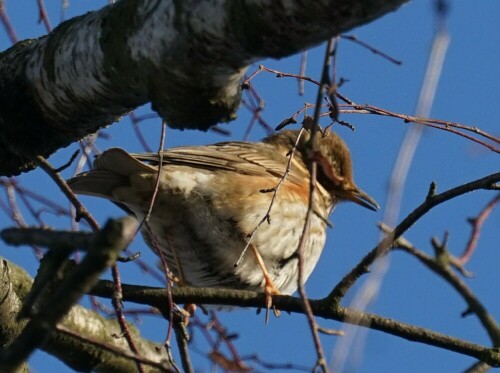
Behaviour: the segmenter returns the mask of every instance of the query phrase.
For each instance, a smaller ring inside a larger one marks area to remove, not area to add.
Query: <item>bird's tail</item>
[[[101,197],[113,200],[113,190],[120,186],[126,185],[130,183],[129,179],[130,175],[137,173],[152,172],[156,172],[155,168],[144,163],[138,160],[124,150],[119,148],[111,148],[99,155],[94,162],[93,170],[78,175],[66,181],[74,193],[79,194]]]

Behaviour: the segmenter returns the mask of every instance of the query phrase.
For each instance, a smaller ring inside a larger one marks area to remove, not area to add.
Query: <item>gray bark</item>
[[[117,120],[135,107],[151,101],[152,106],[171,127],[207,130],[212,125],[234,119],[240,102],[240,82],[249,64],[267,57],[280,58],[298,52],[396,9],[407,0],[320,0],[312,1],[288,0],[184,0],[121,0],[115,4],[64,22],[48,35],[39,39],[22,41],[0,55],[0,175],[13,175],[35,168],[33,158],[38,155],[46,156]]]

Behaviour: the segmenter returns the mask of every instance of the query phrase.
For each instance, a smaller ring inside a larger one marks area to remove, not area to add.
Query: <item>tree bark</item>
[[[313,2],[264,0],[206,0],[202,1],[146,0],[121,0],[115,4],[64,22],[48,35],[39,39],[22,41],[0,55],[0,176],[14,175],[35,168],[34,157],[48,155],[115,121],[136,107],[150,101],[154,110],[172,127],[207,130],[212,125],[234,119],[240,102],[240,82],[248,66],[255,61],[268,57],[279,58],[293,54],[392,11],[408,0],[318,0]]]
[[[143,364],[144,371],[148,372],[169,371],[170,367],[164,352],[157,344],[142,338],[135,326],[127,325],[137,349],[137,357],[132,353],[125,338],[119,336],[122,330],[116,319],[107,319],[95,312],[74,304],[81,296],[83,292],[88,292],[104,269],[113,263],[118,255],[129,242],[137,228],[135,220],[130,217],[121,220],[109,222],[103,229],[95,234],[78,232],[73,237],[79,242],[88,244],[87,253],[82,261],[77,265],[60,265],[62,259],[71,253],[66,246],[74,241],[66,238],[71,237],[71,233],[42,230],[28,230],[10,229],[2,232],[2,238],[15,244],[26,243],[22,239],[24,232],[29,240],[39,238],[44,242],[52,241],[52,245],[57,248],[45,255],[34,284],[32,279],[24,270],[0,258],[0,278],[2,279],[0,289],[0,341],[2,348],[0,352],[0,363],[1,371],[19,371],[18,366],[24,361],[34,348],[39,347],[78,371],[115,372],[137,372],[137,366],[134,358],[138,358]],[[29,315],[29,321],[24,317],[20,317]]]
[[[74,305],[62,322],[63,327],[84,338],[80,339],[60,331],[55,331],[42,349],[78,371],[113,372],[138,372],[134,360],[118,354],[89,342],[91,339],[111,346],[119,350],[128,351],[128,347],[124,338],[117,338],[112,335],[120,335],[120,327],[115,319],[108,319],[79,305]],[[0,329],[0,342],[2,346],[8,345],[19,335],[27,322],[25,321],[18,322],[15,317],[20,308],[22,300],[26,297],[31,287],[33,280],[23,269],[1,258],[0,267],[0,274],[2,278],[0,310],[0,318],[2,327]],[[160,345],[150,341],[143,339],[134,325],[128,325],[142,357],[160,363],[164,362],[164,353],[156,348]],[[150,372],[155,372],[160,370],[145,365],[145,371]],[[28,371],[26,364],[20,371]]]

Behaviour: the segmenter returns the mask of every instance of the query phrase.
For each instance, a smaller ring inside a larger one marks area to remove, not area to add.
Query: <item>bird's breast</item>
[[[169,268],[186,283],[196,286],[227,287],[262,291],[264,285],[262,272],[252,251],[248,249],[237,267],[235,265],[251,237],[251,243],[257,248],[277,288],[285,294],[291,294],[297,287],[298,246],[303,229],[308,208],[308,184],[303,186],[284,182],[276,193],[264,191],[276,187],[280,179],[276,177],[243,175],[229,172],[211,172],[203,170],[196,171],[175,167],[164,170],[149,224],[152,232],[169,262]],[[324,246],[326,223],[313,213],[311,225],[303,251],[305,278],[309,276],[317,262]],[[148,190],[151,196],[156,178],[152,176],[136,175],[131,182],[130,188],[136,196]],[[136,205],[130,207],[140,217],[144,207]],[[152,237],[146,237],[151,247]],[[269,219],[264,218],[269,212]]]

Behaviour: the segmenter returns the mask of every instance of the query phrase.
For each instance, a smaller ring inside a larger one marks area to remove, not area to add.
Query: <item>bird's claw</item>
[[[279,295],[281,294],[272,281],[268,276],[265,276],[265,285],[264,292],[265,296],[266,312],[265,322],[268,323],[269,319],[269,311],[272,307],[273,311],[273,312],[276,317],[279,317],[281,313],[272,303],[272,296],[275,295]]]

